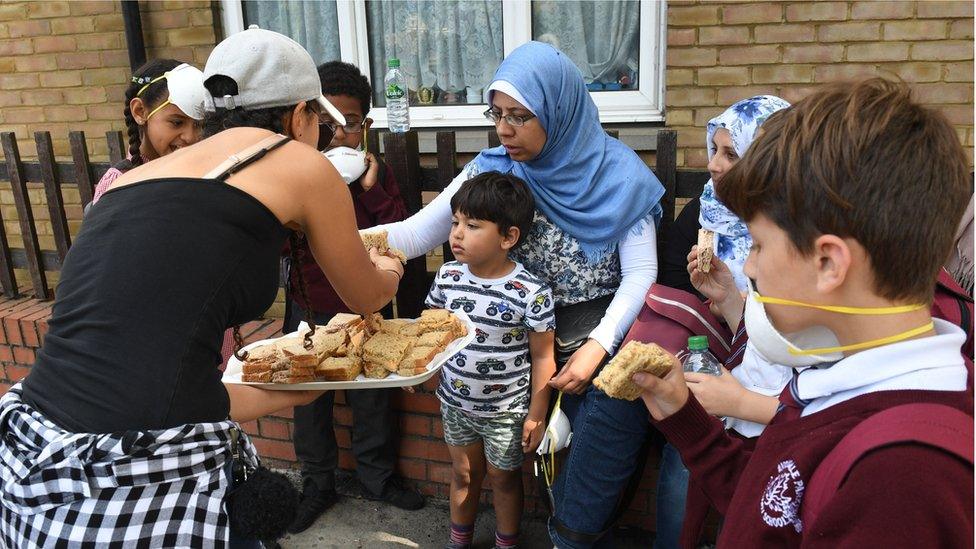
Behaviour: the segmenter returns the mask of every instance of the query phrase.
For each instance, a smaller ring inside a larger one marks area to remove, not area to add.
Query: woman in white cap
[[[321,391],[276,391],[225,383],[215,366],[224,330],[257,317],[271,305],[278,290],[279,256],[290,229],[303,231],[315,258],[342,299],[356,312],[375,312],[393,298],[403,270],[398,260],[363,250],[346,184],[316,147],[322,122],[346,122],[323,97],[313,58],[299,45],[278,33],[251,28],[226,39],[213,50],[203,75],[209,92],[203,140],[124,173],[91,211],[64,263],[49,330],[30,375],[0,398],[0,545],[9,547],[118,544],[122,546],[226,547],[232,537],[274,538],[293,520],[297,492],[286,482],[270,495],[253,487],[271,474],[258,470],[239,487],[252,493],[225,501],[232,483],[242,480],[230,464],[256,467],[256,451],[236,424],[314,400]]]
[[[128,138],[128,157],[109,169],[100,180],[96,186],[92,203],[97,202],[119,176],[133,168],[183,147],[196,143],[200,138],[200,125],[204,115],[204,98],[206,91],[203,85],[203,75],[200,70],[188,64],[170,59],[156,59],[145,63],[134,73],[126,90],[124,114]]]

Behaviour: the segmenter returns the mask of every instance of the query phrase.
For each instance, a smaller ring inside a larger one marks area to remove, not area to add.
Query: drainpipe
[[[146,51],[142,28],[141,16],[138,1],[134,0],[122,0],[121,5],[128,53],[131,71],[133,72],[146,62]]]

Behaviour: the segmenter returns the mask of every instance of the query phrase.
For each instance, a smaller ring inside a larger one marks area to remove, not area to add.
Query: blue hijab
[[[547,136],[546,144],[538,157],[528,162],[513,161],[502,146],[483,150],[474,160],[480,171],[510,172],[526,181],[535,198],[537,208],[561,229],[579,241],[588,261],[594,263],[616,248],[617,243],[630,231],[641,231],[649,214],[654,214],[655,223],[660,220],[662,211],[659,201],[664,192],[663,186],[648,167],[631,149],[607,135],[600,124],[597,108],[589,95],[579,70],[567,56],[552,46],[541,42],[529,42],[514,50],[496,70],[493,81],[503,81],[512,85],[528,103],[526,107],[536,114]]]

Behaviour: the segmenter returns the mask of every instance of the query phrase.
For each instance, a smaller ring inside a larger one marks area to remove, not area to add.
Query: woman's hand
[[[388,254],[380,254],[375,247],[369,249],[369,257],[375,267],[379,270],[394,272],[398,277],[398,282],[402,278],[404,271],[403,265],[400,260]]]
[[[360,180],[360,184],[364,191],[369,191],[377,183],[378,179],[379,164],[373,153],[366,153],[364,161],[367,166],[367,170],[361,178]]]
[[[534,419],[527,417],[523,425],[522,444],[523,453],[530,453],[535,451],[539,446],[545,430],[545,421]]]
[[[709,414],[720,417],[726,416],[741,417],[741,402],[748,392],[729,371],[722,367],[722,375],[718,376],[707,374],[689,372],[683,373],[689,389]]]
[[[552,388],[569,394],[582,394],[588,386],[595,371],[607,354],[606,350],[595,340],[588,339],[570,358],[565,365],[549,383]]]
[[[633,381],[643,389],[642,398],[646,406],[654,419],[660,421],[672,415],[684,406],[688,398],[689,390],[684,378],[682,367],[678,359],[672,356],[672,369],[663,379],[647,373],[638,373],[633,376]]]
[[[707,298],[711,300],[709,308],[712,313],[724,319],[726,323],[733,332],[737,329],[744,310],[744,299],[736,287],[734,278],[728,266],[722,261],[713,255],[710,261],[710,268],[708,273],[704,273],[699,269],[698,246],[694,245],[687,257],[688,263],[687,269],[690,275],[692,285]]]
[[[699,269],[698,246],[694,245],[687,257],[688,262],[687,269],[690,275],[692,285],[703,295],[717,304],[721,304],[732,295],[739,295],[732,274],[726,264],[713,255],[711,259],[709,273],[704,273]]]

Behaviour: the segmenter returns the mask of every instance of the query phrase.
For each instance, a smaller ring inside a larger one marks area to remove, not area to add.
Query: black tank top
[[[188,423],[220,421],[229,417],[229,400],[218,369],[223,333],[227,328],[256,318],[272,304],[278,288],[280,254],[287,232],[272,212],[254,197],[221,181],[212,179],[166,178],[136,183],[107,192],[91,210],[64,262],[48,332],[29,376],[23,382],[25,401],[68,431],[97,433],[168,428]]]

